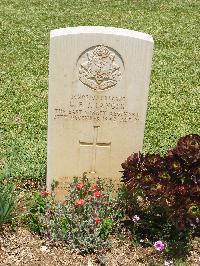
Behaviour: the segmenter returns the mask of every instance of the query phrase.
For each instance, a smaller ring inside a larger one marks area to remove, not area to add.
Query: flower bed
[[[5,180],[1,180],[2,194],[1,201],[1,228],[6,223],[10,222],[12,227],[25,226],[35,233],[48,244],[43,245],[42,253],[49,249],[49,244],[54,246],[60,243],[83,255],[90,254],[95,254],[100,264],[105,265],[106,256],[113,251],[113,245],[117,243],[117,251],[120,245],[124,246],[128,245],[129,253],[137,254],[138,249],[151,256],[151,263],[158,265],[173,265],[177,261],[184,261],[190,249],[194,238],[199,236],[199,217],[200,147],[200,137],[196,135],[189,135],[179,140],[176,147],[168,151],[164,157],[158,154],[132,154],[122,165],[123,169],[122,178],[123,182],[121,187],[114,193],[114,187],[111,181],[108,185],[100,179],[94,185],[86,174],[81,177],[75,177],[71,185],[65,202],[59,203],[55,201],[54,192],[44,191],[30,191],[18,189],[17,194],[13,185],[8,184]],[[135,264],[146,263],[147,259],[136,258]],[[17,198],[21,200],[16,208]],[[17,214],[21,209],[22,215]],[[124,257],[129,255],[121,255]]]

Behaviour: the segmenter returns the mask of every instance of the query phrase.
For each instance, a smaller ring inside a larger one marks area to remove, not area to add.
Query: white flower
[[[94,266],[94,264],[93,264],[91,259],[89,257],[88,262],[88,266]]]
[[[49,251],[47,246],[41,246],[40,249],[42,252],[48,252]]]
[[[169,261],[165,261],[164,264],[166,266],[173,266],[173,261],[171,260]]]

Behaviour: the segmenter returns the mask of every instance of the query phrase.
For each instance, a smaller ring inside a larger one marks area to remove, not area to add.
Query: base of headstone
[[[71,177],[63,177],[56,180],[57,184],[54,190],[55,198],[56,201],[60,202],[64,202],[67,198],[69,195],[70,184],[74,181],[73,180]],[[109,185],[110,183],[109,184],[110,180],[112,185],[113,185],[113,195],[116,195],[116,192],[118,188],[122,185],[119,178],[116,178],[114,182],[113,183],[113,178],[107,179],[109,178],[102,178],[97,175],[94,173],[86,173],[82,173],[87,176],[92,185],[96,184],[96,182],[100,179],[105,185]],[[81,182],[81,178],[80,176],[80,180]]]

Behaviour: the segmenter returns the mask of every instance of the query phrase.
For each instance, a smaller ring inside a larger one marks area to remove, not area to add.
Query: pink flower
[[[97,217],[96,219],[95,217],[95,222],[97,223],[101,222],[101,219]]]
[[[134,215],[132,218],[133,223],[134,222],[138,222],[140,219],[141,218],[137,215]]]
[[[165,244],[160,240],[156,241],[154,244],[154,248],[159,251],[160,251],[164,250],[165,246]]]
[[[41,194],[43,197],[47,197],[47,196],[51,195],[51,192],[47,191],[42,191]]]
[[[84,205],[85,201],[82,199],[77,199],[75,202],[76,207],[77,206],[81,206]]]
[[[77,189],[80,190],[84,187],[84,183],[82,181],[80,184],[79,182],[76,186]]]
[[[99,198],[103,195],[99,192],[97,191],[93,193],[93,195],[95,198]]]
[[[97,185],[93,185],[91,188],[92,191],[97,191],[101,188]]]

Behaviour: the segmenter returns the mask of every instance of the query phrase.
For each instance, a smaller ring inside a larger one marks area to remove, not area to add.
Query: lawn
[[[199,28],[198,22],[200,11],[200,2],[193,0],[175,0],[171,1],[159,0],[140,1],[122,0],[59,0],[55,1],[47,0],[1,0],[0,6],[1,38],[0,47],[1,69],[0,83],[1,109],[0,134],[1,138],[0,157],[0,166],[3,176],[10,177],[40,178],[45,176],[46,163],[48,86],[48,64],[49,34],[52,29],[71,26],[88,25],[94,25],[111,26],[131,29],[148,33],[153,36],[155,44],[145,133],[144,146],[144,152],[163,152],[170,147],[175,145],[178,138],[189,133],[199,133],[199,119],[200,115],[198,82],[199,76],[198,60],[199,56]]]

